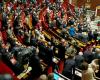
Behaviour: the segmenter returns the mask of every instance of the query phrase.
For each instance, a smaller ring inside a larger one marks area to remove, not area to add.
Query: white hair
[[[80,52],[77,54],[82,55],[83,55],[83,52]]]
[[[97,52],[100,52],[100,49],[98,48],[97,47],[95,51]]]
[[[44,74],[40,76],[39,80],[47,80],[47,76]]]

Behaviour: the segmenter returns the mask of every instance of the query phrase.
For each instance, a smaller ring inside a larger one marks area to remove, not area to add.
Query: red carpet
[[[49,74],[53,72],[52,66],[51,65],[48,69],[47,73]]]

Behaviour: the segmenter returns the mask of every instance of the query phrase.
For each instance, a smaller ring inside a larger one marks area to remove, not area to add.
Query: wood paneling
[[[97,12],[97,16],[100,16],[100,9],[98,9]]]
[[[91,7],[90,8],[90,9],[95,10],[96,8],[96,6],[100,5],[100,0],[90,0],[90,2],[86,2],[89,0],[74,0],[77,1],[77,6],[81,7],[79,6],[86,6],[84,5],[88,3],[88,5],[89,3]]]
[[[100,5],[100,0],[91,0],[92,5],[91,3],[91,9],[94,10],[96,9],[96,6]]]

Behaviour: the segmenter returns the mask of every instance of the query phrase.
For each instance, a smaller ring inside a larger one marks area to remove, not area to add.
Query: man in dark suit
[[[31,74],[32,78],[32,79],[37,78],[41,75],[42,71],[42,67],[41,66],[39,57],[36,55],[36,52],[35,54],[31,56],[29,60],[29,64],[32,68]]]
[[[93,39],[93,35],[92,31],[89,31],[88,34],[89,41],[91,41]]]
[[[29,0],[34,4],[38,3],[37,2],[37,0]]]
[[[50,2],[49,0],[45,0],[45,2],[47,7]]]
[[[62,73],[62,74],[72,80],[74,80],[75,68],[75,60],[73,58],[75,57],[73,55],[69,55],[67,60],[65,62],[64,69]]]
[[[87,48],[84,52],[83,56],[85,60],[89,63],[91,63],[92,59],[93,61],[94,54],[92,54],[92,52],[90,48]]]
[[[94,40],[97,40],[98,33],[97,29],[93,32],[94,38]]]
[[[75,56],[75,64],[76,62],[75,66],[78,68],[80,68],[81,63],[84,61],[83,53],[81,52],[79,52],[79,54]]]
[[[57,27],[61,28],[62,26],[62,22],[61,18],[57,18],[56,21],[56,23]]]
[[[39,52],[39,57],[45,61],[46,61],[46,57],[45,59],[46,55],[46,47],[44,43],[42,42],[38,42]]]
[[[66,51],[65,47],[64,43],[65,45],[65,41],[66,40],[62,39],[60,44],[58,46],[58,57],[61,59],[65,59],[65,51]]]
[[[2,17],[2,21],[3,29],[7,28],[7,12],[5,12],[7,11],[3,12]]]
[[[36,12],[33,12],[32,19],[32,25],[35,26],[38,22],[38,18]]]
[[[47,47],[46,48],[46,61],[48,65],[51,65],[52,63],[53,55],[53,51],[51,43],[49,42]]]

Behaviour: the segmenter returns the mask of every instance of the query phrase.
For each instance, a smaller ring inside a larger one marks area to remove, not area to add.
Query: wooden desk
[[[25,78],[24,79],[29,75],[27,75],[32,69],[32,67],[29,67],[23,71],[23,72],[16,77],[19,79]]]

